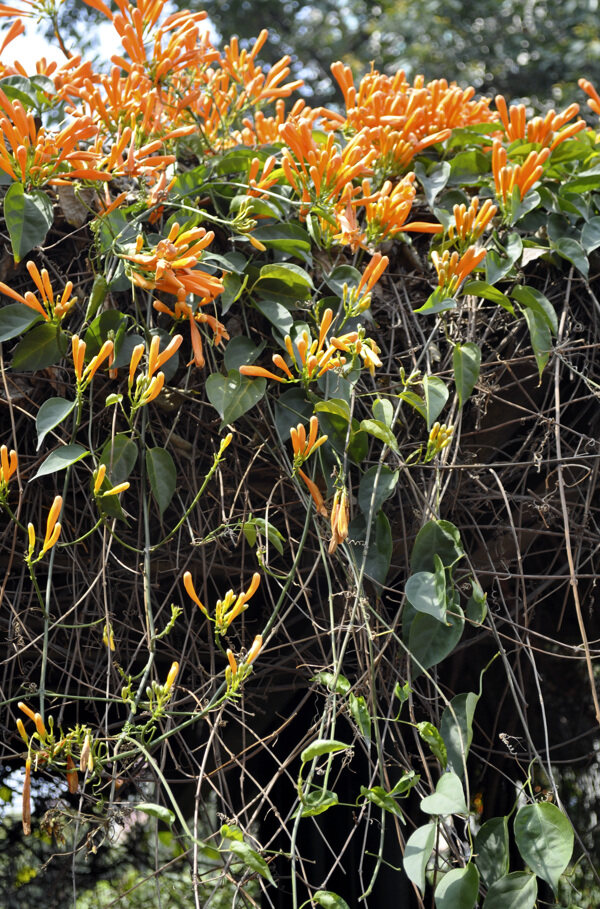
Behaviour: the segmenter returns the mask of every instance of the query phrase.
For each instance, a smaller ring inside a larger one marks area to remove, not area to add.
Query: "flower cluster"
[[[34,559],[36,543],[36,534],[34,525],[30,522],[27,527],[29,544],[25,560],[30,566],[42,559],[46,552],[50,550],[57,542],[61,532],[61,525],[58,521],[62,508],[63,501],[61,496],[56,496],[49,511],[47,519],[46,531],[43,544],[38,556]]]
[[[486,255],[487,249],[470,246],[462,256],[457,251],[451,252],[447,249],[440,255],[435,249],[430,255],[438,276],[438,287],[445,297],[453,297],[458,291],[461,285],[471,272],[482,262]]]
[[[263,639],[261,635],[257,635],[252,644],[242,663],[238,663],[232,651],[227,649],[226,654],[228,661],[228,665],[225,670],[225,674],[227,689],[227,695],[231,697],[235,697],[241,685],[252,671],[251,666],[258,656],[262,648],[263,643]]]
[[[60,297],[56,298],[46,269],[39,270],[33,261],[27,261],[26,267],[39,292],[39,296],[28,290],[23,296],[4,283],[0,281],[0,292],[14,300],[23,304],[38,313],[45,321],[59,323],[72,308],[77,301],[77,297],[72,297],[73,285],[72,281],[67,281]]]
[[[455,427],[442,424],[436,421],[433,425],[429,434],[426,452],[424,460],[426,464],[430,461],[451,443]]]
[[[462,248],[476,243],[481,237],[498,211],[497,207],[490,199],[486,199],[480,209],[479,198],[475,195],[471,200],[468,208],[463,204],[455,204],[453,208],[454,224],[450,225],[448,232],[449,239],[455,242]]]
[[[508,108],[503,95],[496,95],[495,101],[509,143],[519,140],[544,147],[549,147],[551,151],[564,141],[576,134],[586,127],[585,121],[579,120],[567,126],[566,125],[579,111],[579,105],[574,103],[559,114],[550,109],[544,117],[536,116],[528,122],[526,118],[526,109],[524,104],[512,105]]]
[[[248,608],[248,602],[256,592],[259,586],[261,578],[259,573],[255,572],[248,590],[242,592],[236,596],[233,590],[229,590],[223,599],[218,600],[215,607],[215,617],[211,618],[206,608],[199,599],[194,586],[191,573],[187,570],[183,576],[183,581],[186,592],[207,618],[214,622],[215,632],[218,636],[225,636],[232,622],[244,611]]]
[[[544,169],[544,165],[551,153],[550,148],[544,148],[540,151],[531,151],[523,163],[513,165],[508,163],[507,151],[498,140],[494,140],[492,150],[492,170],[497,198],[504,212],[508,217],[513,211],[513,195],[519,203],[540,178]]]
[[[18,458],[15,450],[11,450],[9,455],[7,446],[3,444],[0,448],[0,502],[6,501],[8,493],[8,486],[11,478],[17,469],[18,463]]]

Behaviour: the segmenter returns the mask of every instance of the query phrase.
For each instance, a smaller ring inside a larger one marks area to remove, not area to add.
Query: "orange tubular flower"
[[[310,419],[310,427],[308,440],[306,436],[306,431],[303,425],[299,423],[296,428],[290,427],[290,433],[294,456],[294,470],[301,466],[310,455],[328,439],[327,435],[322,436],[317,440],[318,429],[319,429],[317,416],[312,415]]]
[[[0,446],[0,498],[6,495],[10,479],[17,470],[18,460],[16,450],[10,450],[10,456],[6,445]]]
[[[333,503],[330,521],[332,535],[328,549],[328,553],[332,555],[340,544],[344,542],[348,535],[348,499],[346,489],[336,489]]]
[[[363,181],[363,199],[357,199],[355,204],[364,205],[367,225],[367,237],[370,243],[378,243],[387,238],[393,238],[406,231],[436,234],[443,231],[442,224],[416,221],[405,223],[411,210],[416,192],[414,186],[415,174],[411,172],[394,185],[387,179],[379,191],[372,193],[368,181]]]
[[[78,297],[72,297],[73,283],[67,280],[62,294],[59,299],[55,299],[47,270],[42,268],[41,274],[33,261],[27,261],[26,267],[40,294],[41,300],[33,293],[29,291],[22,295],[0,281],[0,292],[32,309],[40,315],[47,321],[60,322],[76,302]]]
[[[245,658],[244,663],[245,666],[248,666],[252,664],[259,654],[262,648],[263,643],[263,639],[261,635],[257,635],[254,639],[253,643]]]
[[[208,613],[205,606],[201,602],[195,590],[195,589],[190,571],[186,571],[183,576],[183,581],[185,589],[188,594],[204,614],[208,617]]]
[[[451,253],[447,250],[441,255],[436,251],[431,252],[431,257],[438,276],[438,287],[448,296],[454,296],[465,279],[483,260],[487,253],[486,249],[479,249],[470,246],[461,257],[457,251]]]
[[[579,112],[579,105],[575,103],[571,105],[561,113],[557,114],[554,110],[548,111],[544,118],[537,116],[527,123],[525,105],[512,105],[508,108],[503,95],[496,95],[495,101],[507,137],[510,142],[520,140],[537,144],[543,147],[548,147],[552,150],[562,142],[574,135],[586,127],[585,121],[580,120],[565,129],[561,128]]]
[[[179,670],[179,662],[173,662],[168,674],[164,687],[165,692],[169,692],[173,686],[178,674]]]
[[[307,475],[301,468],[298,468],[297,472],[306,485],[313,500],[318,514],[319,514],[326,518],[328,517],[328,512],[325,506],[323,497],[317,485]]]
[[[178,299],[173,310],[161,301],[157,300],[153,302],[153,307],[159,312],[168,314],[175,319],[187,319],[189,323],[193,357],[188,365],[195,364],[198,368],[202,368],[205,362],[203,352],[202,338],[197,324],[208,324],[214,334],[214,344],[218,345],[224,340],[229,340],[229,335],[225,329],[225,326],[214,317],[201,311],[196,311],[188,304]],[[203,300],[200,305],[209,301]]]
[[[507,152],[498,140],[494,140],[492,150],[492,170],[495,184],[496,196],[505,210],[510,207],[510,202],[514,188],[516,187],[521,201],[543,174],[543,165],[550,155],[551,151],[548,147],[538,152],[532,151],[522,165],[518,164],[514,166],[507,164]]]
[[[453,206],[455,224],[450,226],[448,233],[450,239],[468,245],[474,244],[482,235],[486,228],[497,212],[497,207],[489,199],[485,200],[480,210],[479,207],[479,199],[476,195],[472,199],[468,209],[464,204]]]
[[[591,110],[600,116],[600,95],[591,82],[584,78],[580,78],[578,82],[579,87],[588,95],[588,99],[587,103]]]
[[[50,509],[48,514],[46,532],[42,549],[40,554],[40,558],[50,549],[55,545],[60,535],[61,529],[61,525],[58,520],[62,507],[62,496],[56,496]]]

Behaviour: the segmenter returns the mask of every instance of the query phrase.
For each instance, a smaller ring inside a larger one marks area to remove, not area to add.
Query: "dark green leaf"
[[[94,320],[87,330],[84,336],[84,340],[86,345],[86,358],[88,362],[94,356],[98,353],[104,343],[109,339],[114,340],[120,329],[124,329],[128,318],[116,309],[104,311],[98,316]]]
[[[328,790],[323,790],[319,789],[311,792],[305,797],[302,807],[299,811],[301,817],[305,817],[316,816],[339,804],[339,800],[336,793]]]
[[[567,867],[573,851],[574,837],[573,829],[569,821],[556,805],[549,802],[536,802],[519,809],[514,821],[514,834],[518,849],[524,861],[535,874],[550,884],[555,894],[558,895],[558,883],[560,877]]]
[[[443,711],[440,727],[440,731],[446,746],[447,752],[448,765],[458,776],[462,777],[473,735],[472,725],[475,710],[480,696],[474,693],[461,693],[453,698]]]
[[[360,424],[360,428],[388,446],[393,452],[398,453],[398,447],[395,435],[385,424],[379,421],[367,419],[363,419]]]
[[[361,733],[366,740],[370,742],[371,734],[371,717],[368,710],[364,696],[356,696],[352,693],[349,693],[349,705],[351,715]]]
[[[502,877],[493,883],[490,887],[483,905],[483,909],[534,909],[537,897],[537,883],[535,875],[524,872],[513,872]]]
[[[451,167],[447,160],[431,167],[427,174],[424,166],[422,162],[417,162],[414,169],[417,178],[423,188],[428,205],[433,208],[436,199],[440,192],[445,188],[451,173]]]
[[[453,814],[468,815],[468,810],[460,778],[454,772],[447,772],[442,775],[438,781],[435,793],[422,799],[420,806],[423,812],[433,815],[449,815]]]
[[[264,348],[264,342],[257,346],[250,338],[241,335],[233,338],[228,342],[224,356],[224,360],[225,366],[228,371],[234,371],[238,370],[240,366],[254,363]]]
[[[489,250],[484,261],[485,263],[486,283],[493,285],[508,274],[513,266],[518,260],[522,253],[522,241],[520,235],[515,232],[509,235],[502,255],[493,249]]]
[[[408,646],[414,663],[413,672],[417,674],[422,671],[438,664],[453,651],[461,638],[464,626],[464,620],[460,606],[454,606],[453,611],[458,613],[457,617],[447,614],[448,625],[442,624],[430,615],[419,613],[415,616],[410,626]]]
[[[333,292],[337,296],[341,299],[343,295],[343,287],[345,283],[350,287],[357,286],[361,279],[361,274],[357,269],[352,266],[346,265],[342,265],[335,268],[325,279],[328,286]]]
[[[464,284],[462,289],[464,294],[469,294],[486,299],[501,306],[513,315],[515,314],[514,309],[508,297],[492,285],[482,281],[473,280]]]
[[[440,572],[417,572],[408,578],[405,589],[406,596],[410,603],[418,612],[427,614],[433,617],[438,621],[446,624],[446,587],[444,573]]]
[[[544,369],[549,359],[550,352],[552,348],[552,336],[546,319],[537,312],[528,308],[523,308],[523,314],[528,326],[531,346],[537,363],[540,380]]]
[[[206,393],[210,402],[222,418],[223,424],[227,425],[233,422],[257,404],[264,394],[266,389],[266,382],[264,378],[251,379],[240,374],[232,369],[226,377],[217,373],[212,374],[206,381]]]
[[[477,149],[459,152],[454,155],[450,163],[451,171],[448,182],[452,185],[467,185],[478,184],[481,182],[482,176],[489,172],[490,164],[490,160],[487,156]]]
[[[474,343],[468,342],[462,345],[458,344],[453,349],[453,366],[455,383],[459,400],[459,405],[462,409],[465,402],[470,396],[479,378],[481,359],[481,349]]]
[[[36,417],[36,429],[38,434],[37,449],[38,451],[47,433],[58,425],[71,413],[75,406],[75,401],[69,401],[62,398],[50,398],[43,403],[40,408]]]
[[[315,412],[334,414],[343,418],[346,422],[350,422],[350,409],[348,403],[344,400],[340,398],[331,398],[325,401],[320,401],[315,404],[314,408]]]
[[[315,681],[325,685],[330,691],[334,691],[338,694],[343,695],[347,694],[351,688],[350,682],[342,675],[335,677],[334,673],[326,671],[320,671],[316,676],[311,679],[311,681]]]
[[[393,471],[385,465],[375,465],[367,470],[361,478],[358,493],[358,506],[366,517],[370,513],[377,514],[386,500],[394,493],[399,477],[399,471]]]
[[[450,522],[443,520],[437,521],[433,520],[426,523],[417,534],[411,556],[411,572],[424,571],[435,571],[435,553],[439,556],[445,569],[451,567],[464,556],[464,551],[462,546],[458,529]]]
[[[581,242],[584,249],[587,254],[600,247],[600,217],[593,217],[584,225],[581,236]]]
[[[477,624],[481,624],[484,620],[487,613],[487,608],[486,595],[477,581],[472,580],[472,593],[466,605],[466,615],[469,620]]]
[[[349,907],[345,900],[336,894],[330,891],[318,890],[311,899],[324,909],[349,909]]]
[[[22,334],[42,318],[39,314],[25,305],[20,303],[14,303],[6,306],[0,309],[0,342],[9,340]]]
[[[430,823],[417,828],[411,835],[406,843],[403,859],[404,870],[411,881],[424,894],[426,880],[425,876],[428,863],[434,847],[437,827],[436,823]]]
[[[475,859],[485,885],[489,888],[493,883],[509,873],[509,846],[508,819],[504,817],[496,817],[485,822],[477,833],[474,846]]]
[[[45,322],[30,330],[19,342],[14,352],[12,363],[12,369],[16,371],[35,371],[57,364],[67,351],[67,340],[57,325]]]
[[[123,432],[108,440],[103,449],[100,458],[100,463],[106,465],[112,487],[127,481],[136,463],[138,455],[138,449],[136,443]]]
[[[54,451],[45,459],[32,479],[34,479],[54,473],[65,469],[91,453],[82,446],[78,444],[71,444],[62,447]]]
[[[278,224],[259,227],[253,231],[253,237],[263,244],[268,248],[277,249],[293,255],[306,261],[310,261],[310,252],[311,246],[310,239],[306,231],[297,224]]]
[[[34,190],[30,193],[26,193],[21,183],[13,183],[6,192],[4,203],[4,215],[11,242],[15,262],[20,262],[23,257],[35,247],[42,244],[53,222],[53,209],[51,201],[45,193],[40,190]]]
[[[479,886],[479,874],[476,867],[473,863],[469,863],[466,867],[453,869],[444,875],[437,886],[434,895],[436,909],[474,909],[477,901]]]
[[[395,798],[381,786],[375,786],[369,789],[361,785],[360,794],[378,807],[395,815],[404,822],[404,816],[402,811]]]
[[[298,388],[292,388],[282,393],[276,403],[275,408],[275,421],[278,433],[283,443],[289,442],[290,436],[290,428],[295,427],[300,422],[306,423],[310,418],[313,412],[313,406],[305,399],[303,391]]]
[[[587,278],[589,271],[589,262],[586,254],[580,243],[573,239],[566,237],[558,240],[558,242],[552,244],[552,248],[562,257],[570,262]]]
[[[255,301],[255,306],[279,332],[283,335],[289,334],[293,324],[293,318],[288,308],[280,302],[272,299],[264,299]]]
[[[448,390],[444,382],[436,376],[425,376],[422,381],[425,401],[427,429],[430,430],[434,422],[436,421],[447,401],[449,394]]]
[[[511,296],[519,303],[521,307],[530,309],[537,313],[546,323],[555,336],[558,330],[558,320],[555,309],[545,295],[534,288],[528,286],[518,285],[513,290]]]
[[[165,448],[156,447],[146,451],[146,467],[151,489],[161,515],[162,515],[170,503],[175,491],[177,479],[177,473],[172,456]]]

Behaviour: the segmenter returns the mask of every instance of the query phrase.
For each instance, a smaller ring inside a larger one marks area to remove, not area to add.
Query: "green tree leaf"
[[[442,565],[442,572],[418,572],[408,578],[405,589],[406,596],[413,607],[419,612],[429,614],[438,621],[446,624],[446,587],[444,571]],[[434,558],[440,558],[435,553]]]
[[[537,883],[535,875],[524,872],[513,872],[502,877],[493,883],[490,887],[483,905],[483,909],[534,909],[537,897]]]
[[[299,812],[301,817],[307,817],[320,815],[330,808],[339,804],[339,800],[336,793],[329,790],[318,789],[311,792],[306,796]]]
[[[573,850],[574,838],[573,828],[566,817],[557,806],[549,802],[536,802],[519,809],[514,821],[514,834],[518,849],[523,859],[535,874],[550,884],[555,894],[558,895],[558,881],[570,861]]]
[[[240,374],[236,371],[230,371],[226,377],[218,373],[211,374],[206,381],[206,393],[210,402],[220,415],[224,425],[230,424],[256,405],[264,395],[266,388],[266,382],[265,378],[250,379]]]
[[[21,183],[13,183],[7,191],[4,200],[4,215],[11,242],[15,262],[20,262],[23,257],[35,247],[43,244],[47,233],[52,225],[54,217],[52,204],[48,196],[42,190],[36,190],[26,193]]]
[[[479,378],[481,359],[481,349],[474,343],[468,342],[462,345],[458,344],[453,349],[453,360],[454,378],[460,405],[461,409],[465,402],[470,396]]]
[[[428,432],[440,414],[448,399],[449,394],[448,389],[444,382],[436,376],[425,376],[422,383],[424,392],[427,428]]]
[[[378,807],[396,816],[404,823],[404,816],[402,811],[396,800],[391,793],[387,792],[383,787],[379,786],[368,788],[361,785],[360,794]]]
[[[472,909],[476,905],[479,887],[479,873],[474,863],[469,863],[466,867],[453,869],[444,875],[437,886],[434,895],[436,909]]]
[[[489,250],[484,260],[486,279],[487,284],[491,285],[495,284],[509,273],[515,263],[519,260],[523,249],[521,237],[518,233],[514,232],[508,236],[505,246],[502,249],[503,255],[494,249]]]
[[[593,217],[584,225],[581,236],[581,242],[584,249],[588,255],[600,246],[600,217]]]
[[[462,778],[473,735],[472,725],[474,714],[479,698],[478,694],[470,692],[456,695],[444,709],[440,725],[440,731],[447,748],[448,765],[458,776]]]
[[[426,172],[425,165],[420,161],[416,163],[414,170],[416,177],[423,187],[428,204],[432,209],[436,199],[446,186],[448,182],[451,172],[451,167],[449,162],[445,161],[434,165]]]
[[[318,413],[327,413],[336,415],[349,422],[351,418],[350,409],[348,404],[343,398],[331,398],[325,401],[320,401],[315,404],[314,410]]]
[[[172,456],[165,448],[156,447],[146,451],[146,468],[151,489],[159,509],[161,516],[170,503],[176,489],[177,477],[176,468]]]
[[[242,841],[231,840],[228,845],[228,850],[238,857],[246,867],[260,875],[274,885],[274,882],[268,865],[261,856],[246,843]]]
[[[16,371],[36,371],[56,364],[65,354],[67,347],[67,342],[66,338],[57,325],[45,322],[30,330],[19,342],[14,352],[12,363],[12,369]]]
[[[423,812],[433,815],[449,815],[454,814],[465,815],[469,813],[466,803],[461,780],[454,772],[447,772],[442,775],[438,781],[435,793],[422,799],[420,807]]]
[[[393,471],[384,464],[379,468],[376,464],[367,470],[361,477],[358,493],[358,506],[366,517],[371,511],[374,515],[379,511],[385,501],[394,493],[399,477],[399,471]]]
[[[463,294],[473,295],[490,301],[498,304],[513,315],[515,314],[514,309],[510,301],[509,297],[490,284],[482,281],[473,280],[468,282],[463,285],[462,290]]]
[[[422,527],[417,535],[413,547],[410,566],[412,573],[419,571],[435,571],[435,564],[434,555],[438,554],[445,568],[450,568],[464,556],[464,551],[461,543],[459,530],[450,522],[443,520],[431,520]]]
[[[120,433],[106,443],[100,457],[100,463],[105,464],[113,486],[127,481],[136,463],[138,456],[138,448],[135,442],[124,433]]]
[[[140,803],[135,806],[135,810],[140,811],[150,816],[155,817],[170,826],[174,823],[176,818],[174,812],[161,805],[150,803]]]
[[[433,822],[417,828],[406,842],[403,860],[403,867],[409,879],[423,894],[425,889],[425,880],[426,869],[434,847],[437,825]]]
[[[311,899],[324,909],[349,909],[349,907],[345,900],[336,894],[330,891],[318,890]]]
[[[448,624],[443,624],[431,616],[419,612],[414,618],[410,626],[408,646],[414,663],[414,671],[417,675],[422,671],[438,664],[453,651],[461,638],[464,626],[464,619],[460,606],[453,606],[453,612],[458,612],[457,616],[447,615]]]
[[[37,451],[40,448],[47,433],[58,425],[71,413],[75,406],[75,401],[71,401],[61,398],[55,397],[47,400],[42,404],[38,411],[36,418],[36,429],[38,434]]]
[[[476,835],[474,848],[475,860],[485,885],[489,888],[493,883],[508,874],[509,866],[509,848],[508,817],[495,817],[485,822]]]
[[[367,707],[365,698],[362,696],[356,696],[351,692],[349,695],[349,706],[351,715],[353,719],[364,738],[369,742],[371,738],[371,717]]]
[[[399,451],[396,438],[393,432],[383,423],[379,421],[368,419],[363,419],[360,424],[360,428],[378,439],[396,453]]]
[[[447,750],[443,739],[437,728],[430,722],[424,721],[417,724],[417,730],[423,741],[425,741],[432,753],[440,764],[443,771],[446,768],[447,762]]]
[[[90,452],[82,446],[78,444],[71,444],[61,447],[54,451],[45,459],[32,479],[34,479],[54,473],[65,469],[90,454]]]
[[[231,339],[228,343],[225,351],[224,358],[225,367],[229,371],[237,371],[240,366],[254,363],[264,348],[264,343],[257,345],[248,337],[240,335]]]
[[[544,369],[549,359],[550,352],[552,348],[552,337],[546,319],[537,312],[529,308],[524,308],[522,311],[528,326],[531,346],[533,351],[538,369],[540,380]]]
[[[39,314],[25,305],[20,303],[14,303],[3,307],[0,311],[0,342],[9,340],[22,334],[42,318]]]
[[[552,244],[552,248],[563,258],[570,262],[580,271],[583,276],[587,278],[589,271],[589,260],[580,243],[573,239],[568,237],[562,237],[557,242]]]
[[[301,754],[301,759],[302,763],[307,763],[315,758],[326,754],[333,753],[353,747],[337,740],[317,739],[304,749]]]

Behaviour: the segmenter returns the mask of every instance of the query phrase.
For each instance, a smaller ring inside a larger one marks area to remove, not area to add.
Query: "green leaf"
[[[426,869],[434,847],[437,827],[436,823],[430,823],[417,828],[406,842],[403,860],[403,867],[410,881],[424,894],[426,879]]]
[[[373,403],[372,410],[374,419],[384,424],[391,430],[394,412],[394,407],[392,403],[389,399],[385,399],[377,398]]]
[[[371,738],[371,717],[368,710],[364,696],[355,696],[352,692],[349,695],[349,706],[351,715],[353,719],[364,738],[369,742]]]
[[[466,615],[468,619],[476,624],[482,624],[487,614],[487,596],[483,591],[478,582],[472,579],[472,593],[466,605]]]
[[[98,353],[105,341],[109,339],[114,340],[121,329],[124,330],[127,322],[127,317],[117,310],[114,309],[103,312],[95,318],[87,330],[84,336],[84,341],[86,345],[86,360],[88,361]]]
[[[221,827],[219,832],[224,839],[234,840],[238,842],[243,842],[243,834],[240,828],[236,825],[231,825],[223,824]]]
[[[330,274],[325,279],[328,286],[333,293],[341,299],[343,296],[343,287],[346,283],[349,288],[356,286],[360,283],[361,278],[361,274],[354,266],[344,265],[335,267]]]
[[[157,818],[170,826],[175,822],[175,816],[174,812],[161,805],[150,803],[142,803],[135,806],[135,810],[140,811],[150,816]]]
[[[530,212],[536,209],[539,205],[541,201],[541,195],[535,190],[530,190],[522,200],[520,197],[520,192],[517,186],[513,188],[512,224],[515,224],[523,218]]]
[[[255,301],[254,305],[281,334],[285,336],[290,333],[294,320],[288,308],[280,302],[272,299],[262,299]]]
[[[457,617],[447,614],[448,624],[443,624],[431,616],[423,613],[418,613],[413,620],[410,627],[408,646],[414,663],[413,672],[418,673],[438,664],[453,651],[461,638],[464,626],[464,619],[460,606],[453,606],[453,611],[458,613]]]
[[[398,394],[398,397],[404,401],[421,415],[424,420],[426,419],[426,412],[425,401],[413,391],[406,390]]]
[[[306,261],[310,261],[311,242],[307,232],[297,224],[277,224],[259,227],[253,231],[252,236],[268,248],[280,250],[293,255]]]
[[[589,254],[600,246],[600,217],[593,217],[584,225],[581,236],[581,243],[586,253]]]
[[[462,408],[465,402],[470,396],[479,378],[481,361],[481,351],[477,344],[468,342],[462,345],[458,344],[453,349],[453,360],[454,378],[459,400],[459,407]]]
[[[394,493],[399,477],[399,471],[393,471],[385,465],[378,466],[374,465],[365,472],[361,478],[358,493],[358,506],[366,517],[370,513],[377,514],[386,500]]]
[[[241,335],[233,338],[229,341],[225,350],[224,359],[225,366],[228,371],[234,371],[238,370],[240,366],[253,364],[259,356],[265,346],[263,342],[258,346],[249,338]]]
[[[231,840],[228,845],[228,849],[241,860],[246,867],[260,875],[274,885],[274,881],[269,868],[267,864],[259,854],[250,848],[248,844],[242,841]]]
[[[438,621],[446,624],[446,588],[444,572],[442,566],[442,572],[418,572],[408,578],[405,588],[406,596],[410,603],[418,612],[429,614]]]
[[[471,185],[480,183],[483,175],[489,172],[490,163],[489,158],[478,149],[473,149],[460,152],[453,156],[451,163],[450,161],[451,173],[449,179],[450,185]]]
[[[0,342],[9,340],[22,334],[42,318],[39,314],[25,305],[20,303],[14,303],[6,306],[0,309]]]
[[[521,307],[530,309],[537,313],[547,324],[553,335],[556,335],[558,331],[558,320],[555,309],[547,298],[540,292],[529,286],[518,285],[513,289],[511,297],[519,303]]]
[[[281,282],[285,285],[300,299],[304,299],[310,295],[310,291],[314,286],[311,276],[301,267],[292,263],[278,263],[264,265],[261,269],[257,283],[267,281]]]
[[[40,190],[34,190],[30,193],[25,193],[22,183],[13,183],[7,191],[4,200],[4,215],[11,242],[15,262],[20,262],[22,258],[34,248],[42,244],[53,222],[54,217],[52,204],[48,196]]]
[[[452,698],[449,705],[444,709],[440,725],[440,731],[446,746],[448,764],[455,773],[462,778],[473,735],[472,724],[475,710],[479,699],[479,694],[472,693],[462,693]]]
[[[414,771],[408,771],[402,775],[402,776],[394,786],[390,792],[390,794],[396,797],[402,797],[406,795],[416,786],[420,779],[420,775],[415,773]]]
[[[522,241],[519,233],[513,232],[508,236],[506,244],[502,249],[503,255],[493,249],[488,250],[485,260],[485,265],[486,281],[489,285],[493,285],[508,274],[513,266],[521,256],[522,252]]]
[[[367,788],[361,785],[360,794],[378,807],[398,817],[404,822],[404,816],[402,811],[395,798],[382,787],[378,786]]]
[[[275,422],[280,439],[285,443],[290,441],[290,428],[295,427],[300,422],[307,422],[313,412],[313,406],[305,399],[303,391],[298,388],[292,388],[282,393],[277,401],[275,405]]]
[[[427,299],[423,305],[414,310],[415,313],[431,315],[455,309],[457,305],[456,298],[446,296],[443,289],[438,287]]]
[[[324,909],[349,909],[349,907],[345,900],[336,894],[330,891],[318,890],[311,899]]]
[[[59,326],[45,322],[35,327],[20,340],[14,352],[12,363],[12,369],[16,371],[34,371],[54,365],[64,356],[67,348],[67,341]]]
[[[552,248],[563,258],[571,262],[587,279],[589,271],[589,262],[586,254],[581,244],[571,238],[565,237],[552,244]]]
[[[78,444],[71,444],[62,447],[54,451],[45,459],[32,479],[34,479],[54,473],[65,469],[91,453],[82,446]]]
[[[484,883],[488,888],[496,881],[508,874],[509,866],[509,848],[508,817],[495,817],[485,822],[476,835],[474,847],[475,859]]]
[[[266,537],[271,545],[276,549],[279,554],[283,554],[283,542],[285,538],[275,526],[268,521],[262,518],[255,518],[251,517],[241,526],[249,545],[254,546],[256,541],[257,532],[261,533],[263,537]]]
[[[218,373],[211,374],[206,381],[206,393],[210,402],[222,418],[223,424],[227,425],[233,422],[257,404],[264,395],[266,388],[266,382],[264,378],[251,379],[241,375],[238,371],[231,370],[226,377]]]
[[[446,160],[430,168],[427,174],[423,163],[417,162],[414,169],[416,177],[423,187],[426,199],[429,206],[433,208],[436,199],[440,192],[445,188],[451,173],[451,166]]]
[[[425,376],[422,381],[425,402],[427,429],[430,430],[433,424],[437,419],[446,403],[449,395],[448,389],[443,381],[435,376]]]
[[[318,789],[311,792],[304,798],[303,804],[299,812],[301,817],[305,817],[316,816],[339,804],[337,793],[327,790]]]
[[[162,515],[170,503],[176,489],[177,473],[172,456],[165,448],[156,447],[146,451],[146,468],[151,489],[161,515]]]
[[[379,585],[384,585],[388,573],[391,560],[393,546],[390,523],[384,512],[380,511],[371,525],[371,532],[365,559],[365,574]],[[349,541],[357,543],[364,543],[366,534],[366,520],[362,514],[354,518],[349,527]]]
[[[537,312],[529,308],[524,308],[522,311],[528,326],[530,341],[538,369],[540,380],[544,369],[549,359],[550,352],[552,348],[552,336],[546,320]]]
[[[417,535],[413,547],[410,564],[411,572],[424,571],[435,571],[434,555],[438,554],[445,568],[450,568],[464,556],[464,551],[462,546],[458,529],[450,522],[443,520],[431,520],[422,527]]]
[[[394,453],[399,453],[397,442],[394,433],[383,423],[375,420],[363,419],[360,424],[360,428],[388,446]]]
[[[138,451],[137,445],[125,433],[120,433],[106,443],[100,457],[100,463],[106,465],[113,487],[127,481],[137,461]]]
[[[437,886],[434,895],[436,909],[473,909],[477,901],[479,886],[479,873],[474,863],[469,863],[466,867],[453,869],[444,875]]]
[[[523,859],[535,874],[550,884],[555,894],[558,895],[558,881],[570,861],[573,850],[574,838],[573,829],[569,821],[556,805],[549,802],[536,802],[519,809],[514,821],[514,833],[517,846]]]
[[[534,875],[523,872],[514,872],[504,876],[493,883],[489,889],[483,905],[483,909],[534,909],[537,897],[537,882]]]
[[[326,754],[333,753],[350,748],[351,746],[337,740],[317,739],[304,749],[301,754],[301,759],[302,763],[307,763],[315,758]]]
[[[70,401],[56,397],[47,400],[42,404],[38,411],[36,418],[36,429],[38,434],[37,451],[41,446],[43,441],[48,432],[58,425],[71,413],[75,406],[75,401]]]
[[[513,315],[515,314],[514,309],[508,297],[492,285],[482,281],[473,280],[464,284],[462,290],[464,294],[477,296],[495,303],[501,306]]]
[[[327,413],[336,415],[341,417],[347,422],[349,422],[351,417],[349,405],[344,399],[338,398],[332,398],[325,401],[320,401],[316,403],[314,408],[315,412]]]
[[[432,753],[441,765],[442,770],[446,769],[447,761],[447,755],[445,743],[438,729],[430,722],[423,721],[417,724],[416,728],[422,740],[426,742]]]
[[[342,675],[335,677],[334,673],[326,671],[321,671],[310,680],[315,681],[325,685],[331,691],[335,691],[337,694],[344,695],[350,691],[351,687],[349,680]]]
[[[435,793],[422,799],[420,807],[423,812],[433,815],[449,815],[453,814],[468,815],[468,810],[460,778],[453,772],[443,773],[438,781]]]

